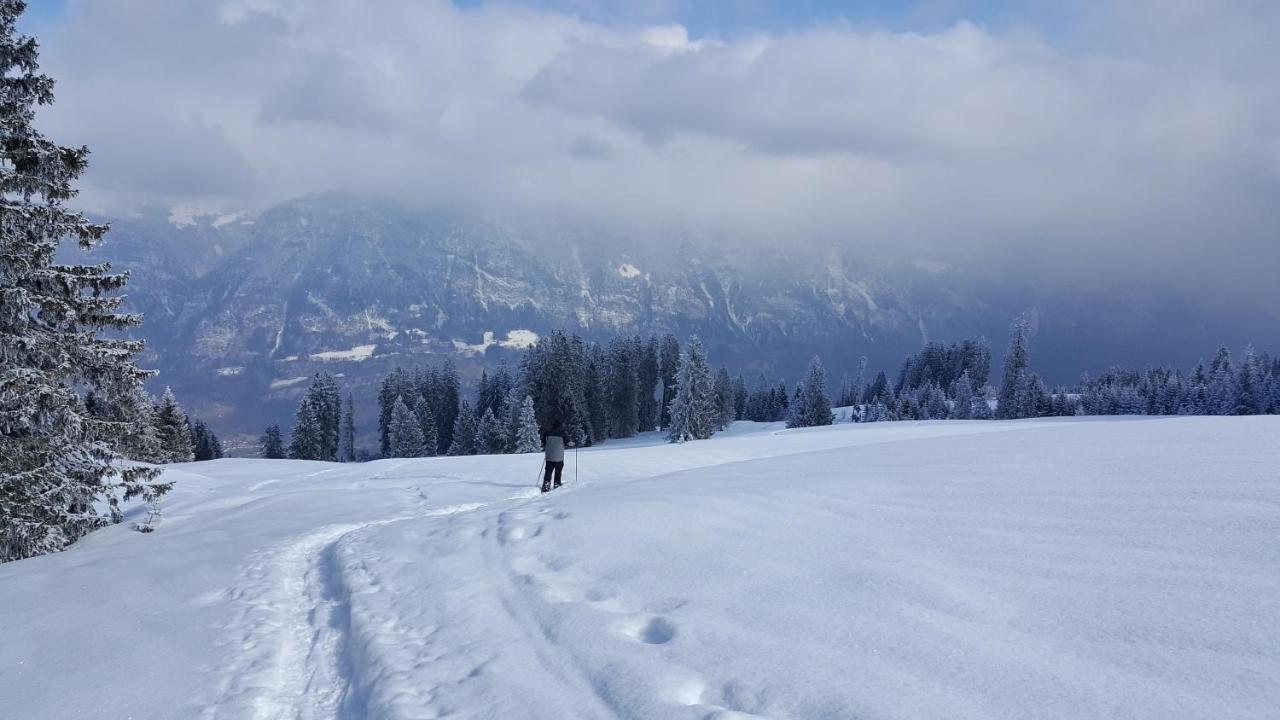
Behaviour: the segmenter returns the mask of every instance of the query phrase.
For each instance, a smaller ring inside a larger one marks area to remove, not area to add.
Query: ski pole
[[[579,448],[575,446],[575,455],[574,482],[576,486],[578,479],[578,454]]]

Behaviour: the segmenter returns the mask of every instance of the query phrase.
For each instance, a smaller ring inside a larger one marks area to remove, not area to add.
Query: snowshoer
[[[566,444],[563,432],[558,424],[544,433],[542,437],[542,446],[544,450],[545,467],[541,489],[543,493],[549,492],[553,487],[553,474],[555,488],[561,487],[564,464],[564,453]]]

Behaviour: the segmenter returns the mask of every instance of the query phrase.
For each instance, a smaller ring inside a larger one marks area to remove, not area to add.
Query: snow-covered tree
[[[316,460],[326,460],[331,459],[324,456],[325,444],[322,416],[323,412],[318,398],[312,393],[308,392],[303,395],[295,415],[295,420],[290,439],[289,457],[293,459]]]
[[[659,379],[661,386],[661,396],[659,408],[659,429],[667,430],[671,421],[670,411],[677,391],[677,376],[682,356],[678,340],[674,335],[668,334],[662,338],[659,351]]]
[[[969,375],[966,369],[953,386],[952,393],[953,400],[950,415],[954,419],[972,419],[974,412],[974,389]]]
[[[526,396],[521,405],[519,415],[519,425],[514,446],[514,453],[529,453],[538,452],[541,448],[541,439],[532,397]]]
[[[1001,419],[1013,419],[1031,417],[1036,415],[1034,387],[1035,381],[1029,368],[1030,321],[1025,314],[1016,318],[1011,328],[1012,337],[1009,351],[1005,359],[1004,376],[997,402],[996,416]]]
[[[477,421],[469,403],[465,399],[461,401],[452,434],[452,441],[448,451],[448,455],[454,456],[471,455],[476,453],[475,443],[477,426]]]
[[[337,461],[342,462],[355,462],[355,434],[353,401],[352,396],[349,391],[344,399],[339,430]]]
[[[392,407],[392,412],[389,426],[390,456],[398,458],[414,458],[424,456],[425,452],[423,434],[419,420],[413,412],[405,403],[403,398],[397,398]]]
[[[520,416],[522,399],[521,389],[513,385],[502,400],[500,412],[498,416],[502,439],[502,452],[509,453],[515,452],[516,440],[519,433]]]
[[[734,406],[734,420],[744,420],[749,419],[747,415],[749,394],[748,393],[745,380],[740,373],[735,379],[733,384]]]
[[[1207,413],[1217,415],[1228,415],[1233,414],[1236,408],[1236,399],[1237,391],[1235,377],[1235,371],[1229,350],[1223,345],[1218,351],[1210,367],[1207,390]]]
[[[733,382],[727,368],[722,367],[717,372],[714,383],[714,390],[717,409],[715,421],[715,427],[719,430],[727,429],[735,418],[735,411]]]
[[[710,438],[714,432],[719,409],[714,390],[714,382],[701,341],[695,335],[690,340],[682,356],[677,374],[675,395],[670,408],[670,422],[667,435],[669,441],[674,442]]]
[[[637,375],[639,398],[637,431],[646,432],[655,430],[660,419],[659,402],[655,395],[655,389],[659,386],[660,377],[659,348],[657,339],[651,336],[641,347],[638,337],[636,341],[639,357],[637,364]]]
[[[260,450],[262,458],[271,459],[282,459],[286,457],[286,453],[281,431],[278,425],[270,425],[264,432],[260,439]]]
[[[194,451],[189,421],[170,388],[166,387],[164,394],[153,415],[157,436],[160,446],[160,457],[164,463],[173,463],[191,462],[194,458]]]
[[[475,452],[481,454],[498,454],[503,452],[503,445],[501,427],[499,421],[491,408],[486,407],[477,425],[475,439]]]
[[[639,377],[630,342],[622,338],[616,338],[609,343],[606,355],[606,364],[605,377],[608,413],[608,437],[625,438],[634,436],[639,425]]]
[[[421,450],[418,456],[425,457],[434,456],[438,454],[437,440],[439,435],[433,409],[425,397],[419,396],[413,408],[413,413],[417,420],[421,431],[422,439]]]
[[[791,408],[788,423],[788,427],[808,427],[830,425],[834,422],[831,400],[826,389],[825,369],[820,359],[815,356],[811,362],[804,379],[798,387],[797,397]]]
[[[129,429],[117,440],[118,453],[132,460],[153,463],[163,463],[160,441],[156,433],[155,406],[139,382],[131,387],[127,386],[107,390],[103,393],[93,392],[86,396],[86,406],[92,416],[115,427]]]

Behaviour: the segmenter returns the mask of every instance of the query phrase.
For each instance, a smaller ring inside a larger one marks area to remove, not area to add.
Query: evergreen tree
[[[749,419],[747,414],[748,410],[748,395],[745,380],[740,373],[734,381],[733,391],[734,397],[734,420],[744,420]]]
[[[155,410],[154,415],[156,426],[156,434],[159,441],[161,461],[167,463],[193,462],[194,454],[190,426],[186,415],[182,410],[170,388],[166,387],[162,400]]]
[[[954,419],[972,419],[974,411],[974,389],[967,369],[956,382],[952,390],[953,402],[950,417]]]
[[[887,377],[883,371],[878,371],[876,376],[872,383],[865,389],[862,402],[868,403],[878,401],[882,402],[886,399],[891,397],[891,394]]]
[[[341,411],[341,395],[334,378],[327,372],[322,371],[314,375],[307,392],[312,397],[315,410],[317,439],[316,454],[312,459],[331,461],[337,459],[340,433]]]
[[[660,418],[659,402],[655,395],[655,389],[659,386],[660,377],[659,348],[657,339],[651,336],[639,351],[639,359],[637,364],[638,400],[638,422],[637,431],[642,432],[649,432],[656,429]],[[637,337],[636,344],[641,343]]]
[[[677,374],[675,395],[670,408],[671,423],[668,428],[668,439],[672,442],[710,438],[714,432],[719,409],[714,390],[714,381],[700,340],[695,336],[690,339],[681,360]]]
[[[1033,384],[1029,368],[1029,345],[1030,325],[1028,317],[1024,314],[1016,318],[1011,328],[1012,337],[1009,351],[1005,360],[1004,376],[997,403],[996,416],[1001,419],[1013,419],[1031,417],[1037,414],[1034,403]]]
[[[348,392],[344,400],[339,431],[338,453],[337,460],[344,463],[355,461],[355,447],[354,442],[355,436],[353,402],[351,393]]]
[[[35,108],[53,102],[53,80],[38,72],[38,48],[34,39],[16,34],[16,23],[26,4],[18,0],[0,0],[0,191],[3,195],[0,211],[0,562],[58,551],[100,526],[123,519],[118,502],[141,494],[150,502],[168,490],[172,483],[158,481],[160,471],[147,466],[117,466],[128,435],[137,428],[138,419],[94,418],[80,393],[119,394],[134,392],[148,375],[134,364],[143,344],[100,331],[121,331],[141,323],[141,316],[119,313],[127,275],[110,275],[110,265],[57,265],[56,254],[63,238],[73,238],[85,251],[93,247],[108,229],[63,206],[78,194],[72,184],[86,168],[88,148],[59,147],[34,128]],[[106,517],[94,507],[99,500],[107,507]]]
[[[332,459],[324,457],[325,441],[323,426],[323,410],[320,405],[320,400],[314,393],[306,392],[302,397],[295,415],[295,421],[290,440],[289,457],[293,459],[314,460]]]
[[[261,457],[268,459],[284,459],[286,456],[282,435],[278,425],[271,425],[265,431],[260,440]]]
[[[502,434],[502,452],[507,453],[519,452],[516,449],[520,431],[522,404],[522,397],[520,393],[520,388],[512,386],[509,390],[502,403],[502,409],[499,418]],[[530,397],[531,407],[532,409],[532,401]]]
[[[788,422],[788,427],[807,427],[831,425],[834,421],[830,398],[827,393],[824,367],[820,359],[815,356],[812,361],[804,379],[798,387],[796,401],[792,407]]]
[[[677,339],[674,335],[668,334],[662,338],[659,357],[659,378],[661,385],[661,399],[659,409],[659,428],[665,430],[669,427],[671,420],[671,405],[674,400],[677,389],[677,375],[681,362],[681,350]]]
[[[639,423],[639,380],[630,343],[623,339],[615,339],[609,343],[606,358],[606,378],[608,401],[608,437],[625,438],[635,436]]]
[[[193,440],[193,457],[195,461],[207,461],[222,458],[221,444],[216,435],[207,426],[203,421],[197,420],[190,426]]]
[[[395,402],[399,397],[411,397],[416,394],[428,392],[429,388],[417,389],[411,380],[402,368],[397,367],[381,384],[378,396],[379,412],[379,420],[378,424],[380,452],[383,457],[390,457],[390,439],[389,432],[391,418]]]
[[[422,439],[420,454],[415,457],[428,457],[438,455],[437,443],[439,434],[431,404],[425,397],[418,396],[412,411],[414,416],[418,422]]]
[[[451,448],[453,441],[453,433],[461,413],[460,382],[456,366],[452,359],[447,359],[438,373],[432,397],[436,404],[432,406],[439,433],[437,448]],[[468,422],[474,423],[474,416]]]
[[[538,452],[541,448],[541,439],[532,397],[526,396],[520,407],[519,420],[519,428],[515,439],[514,452],[519,453],[529,453]]]
[[[609,437],[610,415],[610,394],[607,358],[602,348],[595,344],[591,344],[582,351],[585,355],[575,354],[572,371],[577,378],[576,382],[583,390],[584,402],[586,410],[584,429],[585,427],[586,444],[591,445],[602,443]],[[575,336],[575,345],[578,340]]]
[[[481,454],[497,454],[503,452],[503,443],[500,423],[491,408],[485,408],[477,427],[475,438],[475,452]]]
[[[411,458],[422,457],[426,454],[424,437],[419,419],[408,407],[402,397],[397,399],[393,405],[391,420],[389,426],[390,448],[390,456],[398,458]]]
[[[144,391],[142,385],[137,384],[108,389],[102,393],[91,393],[86,399],[87,409],[91,405],[90,413],[96,419],[116,428],[129,428],[128,432],[118,438],[117,447],[121,455],[132,460],[157,464],[165,462],[156,432],[155,407]],[[97,439],[103,442],[109,442],[110,438],[105,436]]]
[[[733,383],[727,368],[723,367],[717,372],[714,383],[714,391],[717,408],[714,426],[719,430],[726,430],[735,418],[734,392]]]
[[[1218,351],[1210,367],[1207,391],[1207,410],[1209,414],[1220,415],[1229,415],[1235,413],[1237,391],[1235,373],[1230,353],[1225,346],[1221,346]]]
[[[477,421],[469,403],[464,398],[460,403],[454,427],[451,434],[452,442],[447,453],[452,456],[471,455],[476,453],[476,439]]]

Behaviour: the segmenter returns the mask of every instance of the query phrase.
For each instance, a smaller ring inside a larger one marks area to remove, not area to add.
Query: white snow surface
[[[16,718],[718,718],[1275,718],[1280,701],[1280,417],[849,424],[801,431],[744,423],[711,440],[670,447],[652,435],[586,450],[568,461],[566,487],[543,497],[534,492],[538,455],[379,461],[365,464],[229,459],[169,468],[176,483],[159,530],[147,535],[111,526],[60,554],[0,565],[0,716]]]
[[[376,348],[375,344],[355,346],[349,350],[342,350],[326,351],[312,354],[310,359],[321,361],[346,361],[361,362],[372,357]]]

